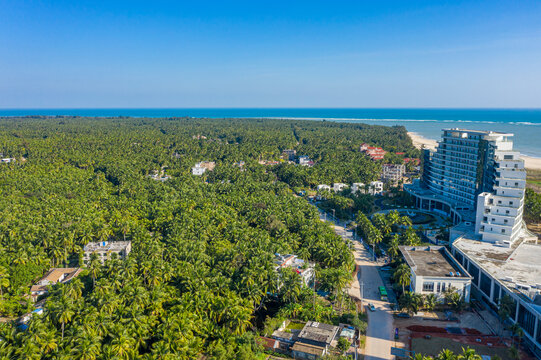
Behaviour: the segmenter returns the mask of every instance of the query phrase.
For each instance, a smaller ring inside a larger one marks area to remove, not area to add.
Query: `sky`
[[[0,0],[0,108],[134,108],[233,107],[448,107],[541,108],[541,1],[436,1],[361,1],[282,1],[278,0],[238,1],[166,1],[154,0],[106,1],[64,0],[46,1]]]

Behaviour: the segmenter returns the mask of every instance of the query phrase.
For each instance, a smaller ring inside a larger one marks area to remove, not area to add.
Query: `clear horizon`
[[[0,45],[3,51],[0,61],[0,109],[91,109],[258,108],[527,109],[541,108],[541,3],[537,1],[413,1],[409,2],[393,1],[371,3],[348,1],[332,6],[326,1],[272,2],[255,2],[241,1],[221,2],[117,1],[99,4],[88,1],[22,1],[4,3],[0,17]]]

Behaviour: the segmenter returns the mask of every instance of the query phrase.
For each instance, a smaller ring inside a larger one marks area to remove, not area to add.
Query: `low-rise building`
[[[52,268],[39,280],[31,287],[31,292],[32,300],[36,301],[39,296],[48,294],[48,287],[55,284],[60,283],[66,283],[70,281],[74,278],[79,275],[82,270],[81,268]]]
[[[296,150],[291,149],[287,149],[282,152],[282,156],[285,160],[294,161],[296,157]]]
[[[352,193],[361,192],[359,193],[365,194],[367,193],[371,195],[377,195],[382,193],[383,191],[383,182],[379,181],[373,181],[367,185],[363,183],[353,183],[351,189]]]
[[[309,286],[314,276],[314,265],[297,257],[296,255],[286,254],[288,255],[275,254],[275,268],[277,272],[284,268],[289,268],[295,271],[301,278],[305,286]]]
[[[386,151],[381,148],[377,147],[370,146],[366,143],[362,143],[359,150],[369,156],[372,160],[383,160],[385,153],[386,155]]]
[[[340,183],[334,183],[333,185],[333,189],[335,192],[339,192],[344,190],[345,189],[349,187],[349,185],[348,184]]]
[[[98,255],[98,259],[103,263],[111,258],[111,254],[116,253],[120,259],[125,259],[131,251],[131,241],[104,241],[100,242],[91,242],[86,245],[83,250],[84,252],[83,259],[85,266],[90,262],[91,256],[94,252]]]
[[[308,321],[299,334],[295,343],[291,349],[294,358],[305,359],[316,359],[329,354],[329,347],[336,347],[338,335],[341,327],[312,321]]]
[[[541,359],[541,245],[537,244],[535,240],[529,240],[525,237],[519,238],[512,246],[508,247],[483,241],[481,237],[476,238],[471,234],[460,238],[452,243],[452,252],[457,261],[467,268],[472,277],[472,291],[474,296],[488,305],[497,313],[503,297],[508,296],[512,303],[509,319],[512,323],[516,323],[524,330],[524,343]]]
[[[299,165],[303,166],[307,166],[310,167],[314,165],[314,161],[313,161],[307,156],[299,156],[298,161]]]
[[[9,163],[14,162],[17,160],[14,158],[2,158],[1,160],[0,158],[0,163]]]
[[[395,184],[399,182],[404,177],[406,170],[406,168],[404,164],[385,164],[383,165],[382,166],[382,180]]]
[[[438,298],[442,299],[445,292],[450,291],[456,291],[461,295],[465,302],[469,302],[470,298],[471,286],[472,278],[463,266],[442,246],[401,246],[400,250],[411,271],[410,290],[419,294],[435,294]]]
[[[321,184],[317,186],[317,191],[330,191],[331,189],[332,188],[328,185],[324,184]]]
[[[196,163],[194,167],[192,167],[192,174],[195,175],[200,176],[204,174],[207,170],[212,171],[215,167],[215,162],[205,161],[197,163]]]

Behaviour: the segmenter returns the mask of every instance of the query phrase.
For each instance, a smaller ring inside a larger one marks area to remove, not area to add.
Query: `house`
[[[284,268],[289,268],[295,271],[300,276],[302,280],[304,285],[308,286],[312,280],[314,276],[314,265],[299,258],[295,255],[288,254],[288,255],[275,254],[275,270],[279,271]]]
[[[334,183],[333,185],[333,189],[335,192],[339,192],[344,190],[345,189],[349,187],[349,185],[342,183]]]
[[[66,283],[70,281],[74,278],[79,275],[82,270],[81,268],[52,268],[39,280],[31,287],[31,292],[32,300],[36,301],[39,296],[48,294],[48,286],[53,285],[59,283]]]
[[[378,195],[382,193],[383,191],[383,182],[379,181],[372,181],[371,183],[370,181],[369,192],[370,194],[374,195]]]
[[[202,176],[207,170],[212,171],[215,167],[215,162],[205,161],[197,163],[196,163],[194,167],[192,167],[192,175]]]
[[[295,343],[291,348],[293,357],[297,359],[317,359],[328,354],[330,347],[336,347],[338,335],[341,327],[312,321],[308,321],[299,334]]]
[[[14,162],[17,160],[14,158],[2,158],[1,160],[0,158],[0,163],[9,163]]]
[[[111,254],[116,253],[120,259],[125,259],[131,251],[131,241],[104,241],[100,242],[91,242],[86,245],[83,250],[84,252],[83,259],[85,266],[90,262],[91,256],[94,252],[98,255],[98,259],[103,263],[111,258]]]
[[[382,180],[395,184],[397,184],[404,176],[406,170],[406,166],[403,164],[385,164],[383,165],[382,166]]]
[[[243,170],[244,165],[245,167],[245,162],[243,161],[238,161],[240,162],[236,162],[232,165],[235,167],[237,167],[242,170]]]
[[[307,360],[317,359],[321,358],[326,355],[328,351],[323,347],[315,345],[297,342],[291,347],[292,356],[296,359],[309,359]]]
[[[363,184],[365,183],[353,183],[351,189],[352,189],[352,193],[360,192],[364,194],[368,193],[371,195],[378,195],[382,193],[383,191],[383,182],[379,181],[373,181],[368,185]]]
[[[381,148],[377,147],[370,146],[366,143],[362,143],[360,147],[360,151],[364,153],[370,157],[374,161],[383,159],[385,154],[386,154],[386,151]]]
[[[324,184],[321,184],[317,186],[317,191],[330,191],[331,189],[332,188],[328,185]]]
[[[299,165],[304,166],[308,166],[310,167],[314,165],[314,161],[313,161],[307,156],[299,156],[298,161]]]
[[[282,156],[285,160],[294,161],[296,156],[296,150],[291,149],[287,149],[282,152]]]
[[[469,302],[470,296],[472,278],[466,270],[449,252],[444,246],[400,246],[399,248],[405,260],[411,271],[410,290],[419,294],[435,294],[439,299],[443,299],[443,293],[451,290],[457,292],[461,295],[465,302]]]

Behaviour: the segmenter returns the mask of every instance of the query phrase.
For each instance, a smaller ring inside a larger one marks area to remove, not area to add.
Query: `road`
[[[378,271],[378,264],[372,260],[371,255],[359,241],[353,241],[354,246],[353,251],[356,263],[359,269],[357,276],[352,283],[349,290],[349,294],[355,298],[362,299],[364,306],[371,302],[376,308],[375,312],[368,311],[368,323],[365,349],[364,354],[366,360],[376,360],[391,359],[395,357],[390,355],[390,349],[394,342],[393,338],[394,336],[393,319],[390,305],[386,302],[380,301],[378,287],[384,285],[383,281]],[[340,225],[332,224],[336,233],[345,239],[353,240],[353,234]],[[325,215],[320,211],[320,218],[324,221]],[[361,282],[363,285],[363,293],[361,296]]]

